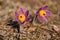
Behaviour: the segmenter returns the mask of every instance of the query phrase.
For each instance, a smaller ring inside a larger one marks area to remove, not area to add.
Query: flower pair
[[[29,10],[28,10],[24,13],[23,9],[21,7],[18,14],[16,11],[15,16],[16,16],[15,19],[19,24],[24,24],[25,22],[30,20],[30,18],[28,18]],[[42,22],[43,20],[47,22],[49,21],[47,20],[46,16],[50,16],[51,14],[51,12],[46,10],[48,6],[47,5],[43,7],[38,10],[36,16],[37,14],[37,18],[39,22]]]

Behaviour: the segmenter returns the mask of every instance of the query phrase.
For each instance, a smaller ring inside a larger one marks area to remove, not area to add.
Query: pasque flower
[[[27,10],[24,14],[24,12],[22,8],[20,8],[19,12],[15,12],[15,17],[16,15],[15,19],[19,24],[23,24],[30,19],[28,18],[29,10]]]
[[[44,7],[40,8],[37,12],[37,18],[39,22],[42,22],[44,20],[46,22],[48,22],[47,18],[46,17],[46,16],[50,16],[52,13],[50,11],[46,10],[48,6],[46,4]]]

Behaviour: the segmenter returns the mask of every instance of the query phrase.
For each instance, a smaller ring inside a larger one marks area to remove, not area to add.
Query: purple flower
[[[47,5],[41,8],[37,11],[37,18],[39,22],[42,22],[44,20],[45,22],[49,22],[48,21],[46,17],[47,16],[51,16],[52,13],[51,12],[46,10],[48,6]]]
[[[28,18],[29,10],[27,10],[24,14],[24,12],[22,8],[21,7],[18,13],[16,11],[15,13],[15,17],[16,15],[15,20],[16,21],[20,24],[23,24],[30,19]]]

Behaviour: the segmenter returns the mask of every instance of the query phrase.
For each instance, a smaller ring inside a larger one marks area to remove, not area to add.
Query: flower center
[[[43,17],[47,14],[46,13],[44,10],[41,10],[39,13],[40,16]]]
[[[26,18],[24,14],[20,14],[18,17],[18,19],[20,22],[24,22]]]
[[[22,16],[19,17],[22,18]]]

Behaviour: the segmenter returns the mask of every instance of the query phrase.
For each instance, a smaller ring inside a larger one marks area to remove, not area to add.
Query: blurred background
[[[10,20],[10,18],[14,19],[15,17],[15,12],[17,12],[21,6],[23,8],[24,12],[27,10],[31,10],[29,11],[29,15],[32,15],[30,16],[34,18],[32,22],[32,24],[29,22],[25,23],[23,27],[21,25],[20,28],[20,38],[19,36],[20,40],[60,40],[60,0],[0,0],[0,40],[19,40],[17,39],[18,37],[18,33],[16,28],[12,28],[12,26],[8,26],[7,23],[9,22],[6,22]],[[42,24],[37,21],[37,18],[35,21],[35,16],[37,11],[39,11],[37,10],[45,5],[47,4],[48,5],[48,9],[46,9],[52,12],[52,15],[49,17],[47,17],[48,21],[47,25],[44,21]]]

